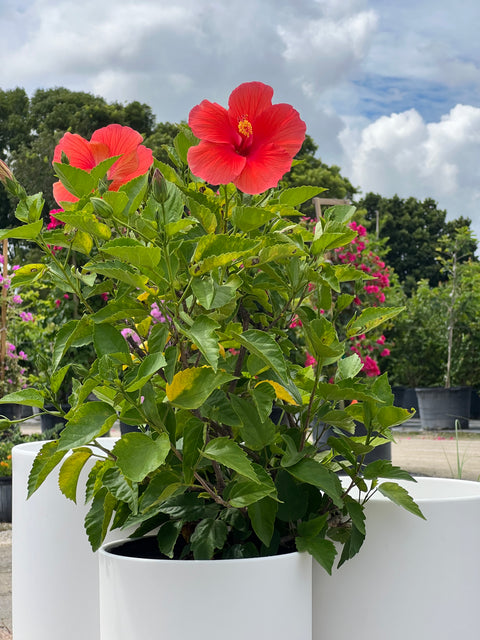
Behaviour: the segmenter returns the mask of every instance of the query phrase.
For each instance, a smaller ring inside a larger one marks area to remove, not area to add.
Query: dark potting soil
[[[147,536],[141,538],[130,540],[116,546],[110,547],[109,553],[125,557],[129,557],[149,559],[166,559],[168,558],[159,551],[157,538],[153,536]]]

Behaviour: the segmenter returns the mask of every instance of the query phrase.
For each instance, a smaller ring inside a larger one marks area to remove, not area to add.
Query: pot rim
[[[207,560],[178,559],[160,558],[139,558],[135,556],[127,556],[111,553],[110,549],[132,541],[134,538],[126,538],[106,543],[99,548],[98,552],[99,556],[106,558],[114,558],[121,562],[162,563],[172,565],[177,564],[180,566],[207,566],[220,565],[225,566],[229,564],[248,563],[275,562],[284,559],[284,561],[292,560],[296,557],[306,557],[310,555],[306,552],[293,551],[289,553],[267,556],[248,558],[213,559]],[[152,538],[156,536],[143,536]]]

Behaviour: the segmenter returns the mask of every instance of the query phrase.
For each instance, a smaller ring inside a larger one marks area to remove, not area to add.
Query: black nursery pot
[[[0,476],[0,522],[12,522],[12,476]]]
[[[17,404],[13,403],[6,403],[0,405],[0,416],[4,416],[6,418],[10,420],[16,420],[22,418],[23,409],[22,405]]]
[[[421,421],[423,429],[436,430],[446,430],[455,429],[455,424],[457,420],[461,429],[469,429],[469,424],[471,393],[471,387],[453,387],[447,388],[433,387],[431,388],[417,388],[416,391],[420,409]]]
[[[391,450],[391,443],[392,442],[385,440],[385,444],[379,445],[372,451],[366,454],[364,461],[364,465],[368,464],[377,460],[387,460],[391,461],[392,457]],[[326,444],[328,438],[335,435],[332,428],[325,430],[317,444],[318,448],[322,450],[322,445]],[[355,430],[352,436],[364,436],[367,432],[364,425],[356,421],[355,422]],[[321,431],[323,427],[322,423],[319,424],[314,430],[313,435],[315,439]]]

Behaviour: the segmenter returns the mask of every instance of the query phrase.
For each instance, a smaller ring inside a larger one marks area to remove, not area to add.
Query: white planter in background
[[[100,571],[100,600],[101,640],[178,640],[182,639],[209,640],[311,640],[311,557],[305,554],[294,553],[273,557],[231,560],[153,560],[124,557],[108,552],[115,543],[101,548],[99,553]]]
[[[313,572],[313,640],[406,640],[451,640],[455,638],[473,638],[478,636],[478,604],[480,592],[480,483],[450,479],[421,477],[417,483],[402,482],[423,511],[428,521],[422,521],[377,493],[367,505],[366,540],[358,555],[328,576],[314,561]]]
[[[27,481],[34,458],[44,443],[40,441],[18,445],[13,450],[12,598],[12,615],[15,640],[99,640],[98,575],[98,558],[92,551],[85,532],[83,521],[88,508],[83,504],[84,488],[87,474],[93,463],[88,462],[82,473],[78,485],[78,505],[67,499],[58,489],[58,470],[54,471],[32,497],[27,500]],[[106,446],[113,446],[114,438],[101,438],[102,443]],[[126,536],[125,531],[116,533],[117,538]]]

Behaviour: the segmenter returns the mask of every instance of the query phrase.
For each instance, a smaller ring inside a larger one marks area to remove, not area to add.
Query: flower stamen
[[[245,116],[242,116],[238,123],[238,130],[241,135],[247,138],[251,136],[253,133],[253,128],[249,120],[248,121],[248,116],[244,115]]]

